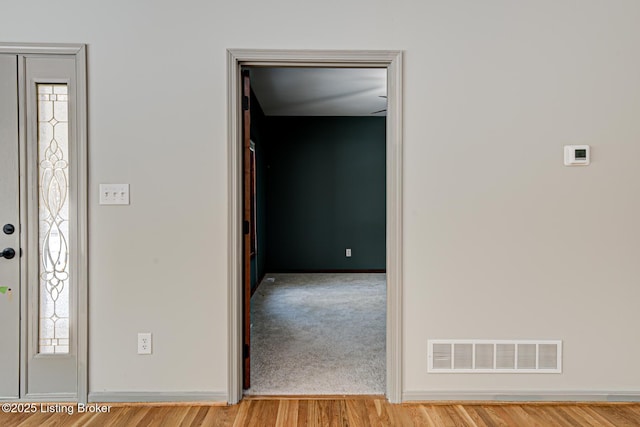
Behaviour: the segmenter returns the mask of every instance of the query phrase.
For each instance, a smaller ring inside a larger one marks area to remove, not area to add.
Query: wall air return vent
[[[557,340],[428,340],[428,373],[562,373],[562,341]]]

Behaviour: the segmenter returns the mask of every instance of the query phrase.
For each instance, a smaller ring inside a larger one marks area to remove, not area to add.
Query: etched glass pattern
[[[40,290],[39,313],[39,352],[47,354],[64,354],[69,352],[69,321],[70,317],[69,284],[69,211],[68,114],[68,88],[66,84],[37,84],[38,113],[38,153],[39,175],[39,286]]]

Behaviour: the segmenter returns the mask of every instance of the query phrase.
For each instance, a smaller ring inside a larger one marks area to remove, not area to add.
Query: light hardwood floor
[[[417,426],[605,426],[609,427],[640,426],[640,403],[459,403],[408,403],[400,405],[390,405],[383,397],[371,397],[275,398],[257,397],[244,399],[240,404],[232,406],[192,404],[167,404],[159,405],[137,404],[112,404],[108,413],[86,413],[82,414],[52,413],[14,414],[0,413],[0,426],[202,426]]]

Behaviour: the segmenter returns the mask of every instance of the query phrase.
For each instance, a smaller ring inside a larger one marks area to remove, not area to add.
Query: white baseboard
[[[77,402],[78,398],[77,394],[73,393],[29,393],[22,398],[13,397],[11,398],[6,398],[0,397],[0,401],[5,402],[5,401],[18,402]]]
[[[510,402],[640,402],[640,391],[623,392],[599,391],[538,391],[534,392],[528,391],[487,391],[483,392],[453,391],[444,392],[440,391],[407,391],[402,394],[402,402],[425,401],[485,401]],[[122,403],[143,402],[191,402],[228,403],[227,393],[219,392],[104,392],[90,392],[88,402],[118,402]]]
[[[88,398],[88,402],[120,402],[124,403],[141,402],[196,402],[219,403],[227,403],[228,397],[226,393],[222,392],[140,392],[118,391],[110,391],[108,392],[90,392]]]
[[[402,396],[402,402],[423,401],[492,401],[507,402],[511,401],[522,402],[556,402],[560,401],[571,402],[640,402],[640,391],[624,392],[598,391],[534,391],[480,391],[476,392],[462,391],[405,391]]]

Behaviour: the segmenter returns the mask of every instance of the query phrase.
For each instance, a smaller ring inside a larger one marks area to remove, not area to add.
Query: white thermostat
[[[565,145],[564,148],[564,166],[585,166],[590,164],[590,145]]]

